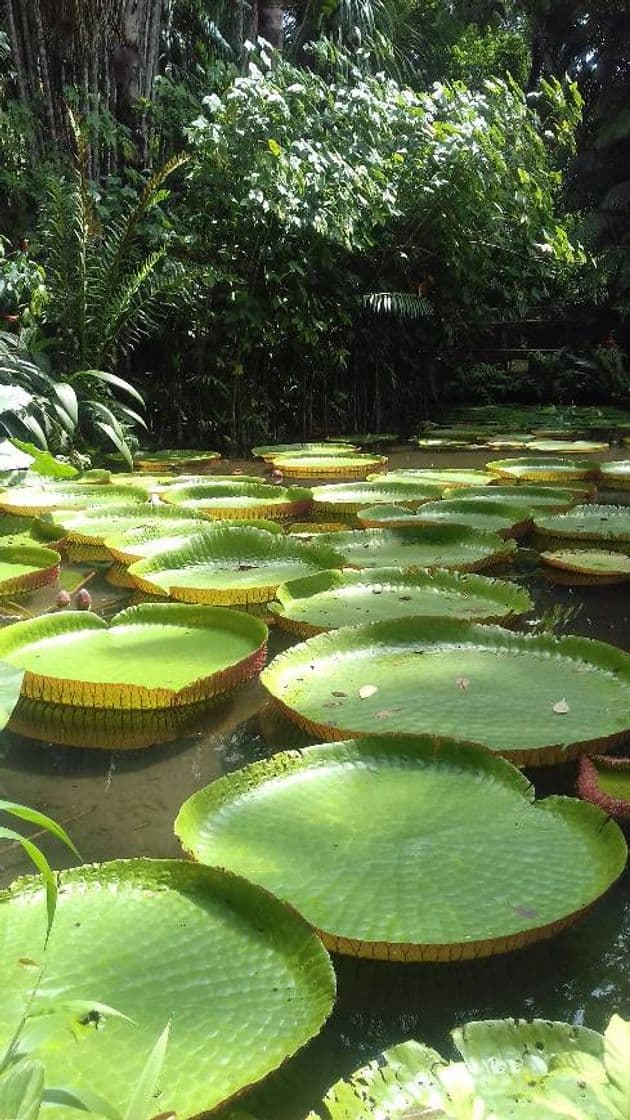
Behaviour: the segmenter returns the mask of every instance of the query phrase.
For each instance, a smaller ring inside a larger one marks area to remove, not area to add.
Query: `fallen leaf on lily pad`
[[[332,695],[338,697],[347,697],[347,693],[343,691],[339,690],[332,690]]]
[[[565,698],[562,699],[553,705],[553,711],[557,714],[566,714],[571,710]]]
[[[467,690],[470,684],[469,678],[465,677],[458,677],[455,682],[458,689],[462,691]]]
[[[358,694],[360,699],[366,699],[374,695],[378,690],[376,686],[372,685],[363,685],[359,690]]]

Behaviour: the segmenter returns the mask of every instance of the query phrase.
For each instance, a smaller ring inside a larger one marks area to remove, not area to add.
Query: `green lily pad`
[[[532,435],[521,433],[494,433],[486,438],[483,446],[495,450],[526,450],[532,441]]]
[[[546,454],[551,453],[574,454],[584,455],[605,452],[609,450],[609,443],[574,439],[535,439],[528,446],[534,451]]]
[[[277,587],[288,580],[302,577],[328,568],[341,567],[344,558],[332,548],[320,543],[309,545],[258,529],[237,527],[209,530],[169,551],[132,564],[128,571],[136,587],[150,594],[165,594],[184,602],[243,605],[265,603],[274,598]]]
[[[170,471],[198,471],[210,466],[219,461],[222,457],[218,452],[191,449],[187,450],[164,450],[156,452],[139,452],[134,457],[134,468],[141,472],[154,472],[158,469]]]
[[[185,538],[190,538],[201,531],[206,532],[223,528],[251,527],[275,534],[282,534],[281,524],[260,518],[250,520],[232,519],[228,521],[216,521],[211,524],[191,513],[187,516],[170,519],[168,517],[155,521],[148,520],[138,527],[124,529],[106,538],[103,543],[107,551],[118,563],[126,565],[170,551],[179,547]],[[168,506],[169,511],[186,514],[175,507]],[[131,580],[126,586],[135,586]]]
[[[253,448],[251,453],[255,456],[270,462],[277,456],[286,454],[295,455],[338,456],[357,451],[358,447],[344,441],[342,445],[336,446],[328,442],[284,443],[272,445],[260,445]]]
[[[458,488],[487,485],[495,481],[495,476],[491,473],[476,469],[469,470],[454,468],[411,468],[394,470],[368,477],[367,481],[377,480],[383,483],[398,482],[416,482],[420,484],[438,484],[442,491],[445,487]]]
[[[368,527],[404,527],[408,524],[453,524],[495,533],[502,537],[518,537],[527,532],[532,522],[531,511],[507,503],[487,501],[476,503],[472,500],[453,499],[426,503],[412,513],[398,506],[376,506],[362,510],[357,515],[359,523]]]
[[[620,829],[594,806],[560,796],[536,802],[532,785],[508,762],[476,746],[419,736],[387,737],[320,745],[282,753],[213,782],[183,804],[174,827],[185,849],[201,862],[226,869],[264,887],[301,913],[333,951],[372,958],[400,960],[459,960],[510,951],[560,932],[608,889],[624,870],[628,851]],[[483,825],[483,856],[480,860],[480,821]]]
[[[383,1116],[390,1120],[409,1120],[414,1117],[436,1120],[460,1120],[473,1116],[520,1120],[557,1120],[571,1117],[575,1120],[618,1120],[620,1114],[614,1102],[620,1092],[615,1086],[615,1056],[618,1065],[623,1063],[623,1044],[614,1046],[612,1034],[616,1019],[623,1039],[624,1020],[613,1017],[605,1039],[598,1033],[581,1026],[545,1020],[476,1020],[450,1033],[464,1061],[448,1063],[434,1050],[416,1041],[406,1041],[384,1052],[381,1057],[332,1086],[316,1111],[309,1114],[308,1120],[370,1120]],[[608,1072],[605,1062],[612,1057],[611,1068]]]
[[[404,572],[394,567],[364,571],[329,571],[281,585],[277,591],[278,603],[272,603],[269,608],[282,628],[304,637],[341,627],[412,616],[461,618],[471,621],[508,623],[533,608],[527,593],[515,584],[478,575],[443,572]]]
[[[580,761],[577,791],[580,797],[597,805],[609,816],[625,824],[630,823],[630,758],[596,756],[589,758],[585,756]]]
[[[288,477],[323,477],[328,476],[365,478],[368,473],[385,467],[388,461],[385,457],[349,451],[343,455],[285,454],[274,457],[272,463]]]
[[[329,740],[374,733],[422,733],[477,742],[521,765],[556,764],[583,752],[602,753],[624,739],[630,729],[630,655],[610,645],[586,639],[514,633],[494,626],[484,626],[446,619],[398,619],[320,634],[277,656],[263,672],[260,680],[287,716],[314,735]]]
[[[70,509],[81,510],[95,507],[135,502],[146,503],[148,499],[148,492],[141,487],[119,487],[115,485],[90,485],[78,482],[69,482],[39,487],[30,487],[22,486],[14,487],[0,494],[0,512],[30,517],[34,517],[60,509]]]
[[[623,489],[630,488],[630,460],[624,460],[601,464],[599,481],[602,486],[617,489]]]
[[[353,530],[320,536],[320,540],[344,555],[345,566],[359,569],[366,568],[396,567],[411,570],[443,568],[447,570],[474,571],[482,569],[511,558],[517,550],[514,542],[504,540],[496,535],[456,525],[425,525],[408,528]]]
[[[142,504],[137,502],[82,510],[60,510],[50,514],[50,523],[61,531],[65,539],[82,543],[103,543],[106,538],[130,528],[141,528],[157,525],[168,527],[183,521],[189,522],[195,520],[198,531],[207,523],[200,518],[196,518],[188,511],[164,504],[160,505]]]
[[[480,445],[471,439],[458,439],[433,436],[417,438],[414,442],[421,450],[442,451],[461,451],[476,450]]]
[[[421,483],[414,480],[402,481],[391,481],[384,476],[382,482],[377,480],[361,482],[335,484],[316,487],[312,490],[313,504],[312,514],[324,523],[329,515],[351,516],[367,506],[371,506],[381,503],[392,503],[413,508],[441,496],[443,487],[438,483]]]
[[[234,518],[253,518],[284,519],[303,515],[309,511],[311,504],[311,491],[298,487],[285,487],[267,484],[263,482],[249,483],[236,480],[230,483],[213,481],[191,486],[174,486],[163,492],[163,500],[170,505],[175,505],[189,512],[195,512],[207,518],[225,519]]]
[[[526,457],[491,461],[486,464],[488,470],[505,479],[515,479],[525,482],[549,481],[562,483],[564,480],[593,478],[599,473],[599,464],[588,459],[571,458],[567,459],[538,456]]]
[[[328,442],[333,445],[340,444],[348,446],[365,447],[378,446],[386,444],[396,444],[399,440],[399,435],[392,433],[361,433],[345,437],[330,437]]]
[[[613,543],[630,541],[630,507],[590,503],[585,505],[579,505],[564,513],[547,516],[536,516],[534,523],[536,532],[545,536],[583,540],[607,541]]]
[[[60,557],[58,552],[34,543],[19,543],[3,544],[0,536],[0,595],[9,595],[34,589],[55,582],[59,574]]]
[[[19,622],[0,630],[0,658],[14,666],[26,670],[21,693],[26,698],[82,707],[107,708],[164,708],[174,705],[196,703],[247,680],[265,663],[267,630],[261,621],[239,612],[207,607],[192,607],[179,604],[150,604],[125,609],[108,622],[91,612],[63,612]]]
[[[590,493],[590,487],[574,490],[568,487],[559,487],[524,484],[520,485],[496,485],[480,487],[472,487],[463,491],[449,488],[444,491],[444,500],[455,499],[459,501],[474,501],[475,505],[482,501],[495,502],[505,502],[512,506],[519,505],[528,510],[538,510],[563,511],[570,508]]]
[[[540,553],[540,559],[543,564],[553,569],[555,574],[559,575],[561,582],[571,585],[611,584],[627,582],[630,578],[630,556],[622,553],[591,549],[567,549],[551,552]]]
[[[225,873],[179,861],[138,859],[88,866],[60,873],[56,916],[45,958],[44,981],[30,1012],[46,1011],[47,1032],[37,1031],[41,1018],[32,1018],[23,1036],[46,1067],[46,1084],[97,1093],[122,1115],[130,1102],[152,1048],[168,1023],[172,1025],[159,1082],[159,1097],[148,1109],[190,1117],[205,1113],[270,1072],[318,1032],[330,1012],[335,992],[334,975],[326,950],[301,918],[261,889]],[[44,886],[39,878],[20,879],[0,895],[0,929],[6,957],[0,1001],[0,1048],[7,1045],[32,992],[33,972],[23,962],[43,960],[46,906]],[[92,1001],[112,1007],[130,1018],[89,1010]],[[45,1106],[41,1116],[75,1115],[70,1109]]]

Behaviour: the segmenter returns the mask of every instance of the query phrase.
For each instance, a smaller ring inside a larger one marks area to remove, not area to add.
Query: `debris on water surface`
[[[571,710],[565,698],[561,698],[563,699],[553,705],[553,709],[554,713],[559,714],[566,714]]]
[[[87,589],[83,588],[76,594],[76,605],[78,610],[90,610],[92,606],[92,597]]]
[[[378,690],[376,686],[368,684],[360,687],[358,694],[360,699],[366,699],[374,695]]]
[[[62,589],[58,593],[55,602],[57,609],[64,609],[68,607],[71,602],[71,598],[68,592]]]
[[[470,685],[470,679],[464,676],[459,676],[461,677],[456,678],[455,684],[459,690],[464,691],[468,689]]]

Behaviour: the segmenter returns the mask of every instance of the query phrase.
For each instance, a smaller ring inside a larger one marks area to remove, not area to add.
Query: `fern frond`
[[[390,315],[402,319],[418,319],[430,316],[434,312],[431,303],[423,296],[405,292],[377,292],[364,295],[361,299],[362,305],[377,315]]]

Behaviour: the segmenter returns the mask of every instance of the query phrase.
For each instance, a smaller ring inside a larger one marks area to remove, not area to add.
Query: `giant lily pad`
[[[167,503],[212,519],[246,518],[283,519],[305,515],[311,507],[311,492],[305,488],[268,485],[263,482],[249,483],[236,480],[230,483],[214,481],[192,486],[171,487],[163,493],[163,499]]]
[[[208,532],[210,528],[208,522],[192,514],[175,519],[164,518],[157,521],[148,520],[138,527],[125,529],[106,538],[104,544],[107,551],[119,564],[130,564],[136,561],[158,555],[178,547],[183,543],[183,539],[193,537],[201,531]],[[276,534],[282,533],[282,528],[278,523],[257,518],[250,520],[231,519],[227,522],[212,522],[212,530],[230,527],[252,527]],[[179,513],[177,507],[168,506],[167,509]]]
[[[577,791],[580,797],[597,805],[611,817],[625,824],[630,823],[630,758],[595,756],[591,758],[585,756],[580,761]]]
[[[170,472],[185,472],[202,471],[220,460],[221,456],[217,451],[185,450],[165,450],[154,452],[145,451],[137,453],[134,457],[134,469],[141,473]],[[114,463],[124,464],[126,459],[121,455],[110,455],[110,460]]]
[[[69,482],[39,487],[15,487],[0,494],[0,511],[30,517],[34,517],[60,509],[68,510],[73,509],[78,510],[93,508],[97,505],[117,505],[134,502],[147,502],[148,492],[140,487],[119,487],[115,485],[93,485],[77,482]]]
[[[175,599],[189,603],[238,604],[247,605],[267,602],[273,598],[279,585],[290,579],[299,578],[327,568],[341,567],[343,559],[339,552],[319,543],[311,545],[253,528],[227,528],[209,530],[171,550],[132,564],[128,572],[137,587],[149,593],[167,594]]]
[[[431,485],[437,483],[443,491],[444,487],[463,488],[486,485],[495,481],[496,476],[483,470],[450,468],[439,469],[435,468],[409,468],[407,469],[398,469],[375,475],[374,478],[384,483],[397,482],[416,482],[420,484],[427,483]],[[372,476],[368,476],[368,481],[372,481]]]
[[[333,457],[352,453],[359,450],[355,445],[345,442],[339,446],[326,442],[286,443],[271,445],[260,445],[253,448],[251,453],[256,457],[261,458],[268,462],[281,455],[304,455],[329,456]]]
[[[395,567],[411,570],[444,568],[448,570],[471,571],[480,570],[510,558],[517,551],[514,542],[504,540],[496,535],[456,525],[424,525],[410,528],[355,530],[321,536],[321,540],[342,553],[346,566],[354,568]]]
[[[82,707],[107,708],[164,708],[174,705],[196,703],[247,680],[265,663],[267,630],[262,622],[240,612],[204,607],[191,607],[178,604],[149,604],[123,610],[109,623],[91,612],[64,612],[19,622],[0,630],[0,658],[12,665],[26,670],[22,686],[23,697]]]
[[[360,433],[347,436],[330,437],[328,442],[333,445],[341,444],[346,446],[367,447],[377,446],[387,444],[396,444],[399,440],[399,435],[392,433]]]
[[[600,484],[605,487],[617,489],[626,489],[630,488],[630,459],[602,464],[600,467]]]
[[[54,582],[59,575],[60,557],[58,552],[34,543],[23,543],[17,542],[3,545],[0,536],[0,595],[8,595],[31,590]]]
[[[332,513],[342,518],[355,514],[363,508],[381,503],[389,503],[415,508],[423,503],[440,497],[443,487],[438,483],[422,483],[414,480],[390,481],[385,475],[382,481],[344,483],[315,487],[312,492],[313,502],[313,515],[324,522]]]
[[[349,451],[349,453],[321,455],[291,454],[287,453],[274,457],[272,463],[288,477],[319,477],[332,476],[354,478],[364,478],[368,473],[385,467],[388,461],[385,457]]]
[[[545,439],[537,438],[528,445],[534,451],[546,454],[550,453],[577,454],[583,455],[604,452],[609,450],[609,443],[574,439]]]
[[[102,544],[106,538],[130,528],[142,529],[156,525],[168,527],[181,522],[195,520],[198,529],[203,528],[206,523],[200,518],[195,518],[192,512],[164,504],[160,505],[142,504],[137,502],[82,510],[58,510],[50,516],[50,524],[55,526],[63,535],[63,539],[85,544],[96,543]]]
[[[477,742],[521,765],[556,764],[583,752],[605,751],[624,740],[630,728],[630,655],[610,645],[581,638],[518,634],[496,627],[449,620],[402,619],[323,633],[277,656],[261,675],[261,680],[285,714],[314,735],[330,740],[363,734],[419,732]]]
[[[535,803],[533,786],[509,763],[478,747],[447,741],[438,746],[432,738],[394,736],[322,745],[280,754],[222,778],[191,797],[181,809],[174,828],[185,848],[203,863],[223,867],[261,885],[294,907],[318,930],[325,944],[338,953],[397,960],[458,960],[506,952],[548,937],[565,928],[610,887],[624,869],[628,850],[619,828],[595,807],[559,796]]]
[[[571,479],[585,479],[595,477],[599,471],[599,464],[588,459],[543,457],[543,455],[491,461],[486,464],[487,469],[502,478],[509,480],[515,479],[524,482],[534,482],[545,481],[561,483]]]
[[[539,486],[523,484],[524,485],[496,485],[480,487],[472,487],[463,491],[449,488],[444,491],[445,500],[455,499],[459,501],[474,501],[475,505],[482,501],[494,502],[498,501],[505,502],[512,506],[518,505],[527,510],[563,511],[570,508],[585,497],[591,492],[588,486],[581,490],[574,490],[568,487]]]
[[[397,506],[376,506],[362,510],[357,515],[359,522],[367,527],[404,527],[411,524],[453,524],[496,533],[502,537],[519,537],[528,531],[532,522],[532,513],[519,506],[506,503],[486,501],[477,504],[473,501],[453,499],[426,503],[412,513]]]
[[[349,1077],[334,1084],[316,1111],[309,1114],[308,1120],[408,1120],[412,1117],[428,1120],[461,1120],[476,1117],[500,1120],[620,1120],[623,1107],[628,1024],[614,1015],[604,1036],[579,1025],[543,1020],[499,1020],[473,1021],[450,1033],[464,1061],[447,1063],[435,1050],[415,1041],[398,1044]]]
[[[84,867],[60,873],[56,917],[44,959],[46,904],[44,884],[39,878],[21,879],[0,895],[0,930],[6,956],[0,1000],[0,1047],[4,1050],[26,1008],[31,1016],[22,1037],[46,1066],[46,1085],[98,1095],[122,1116],[139,1084],[147,1058],[166,1025],[172,1024],[158,1085],[159,1099],[150,1098],[149,1110],[187,1117],[201,1115],[266,1075],[320,1030],[332,1007],[335,985],[332,967],[323,946],[300,917],[259,888],[226,873],[179,861],[138,859]],[[34,972],[30,962],[45,963],[44,982],[29,1008]],[[42,1116],[75,1115],[68,1107],[45,1106]],[[108,1014],[104,1007],[114,1007],[121,1015]]]
[[[567,585],[606,585],[626,582],[630,580],[630,556],[622,553],[591,549],[564,549],[556,551],[540,553],[540,560],[547,567],[553,569],[554,579]]]
[[[282,628],[304,637],[345,626],[412,616],[464,618],[470,621],[508,623],[533,607],[527,593],[514,584],[478,575],[443,572],[404,572],[394,567],[364,571],[329,571],[281,585],[277,592],[278,603],[270,604],[270,610]]]
[[[591,540],[613,542],[630,542],[630,507],[591,503],[585,505],[577,506],[565,513],[548,516],[536,516],[534,523],[537,533],[546,536],[579,540]]]

